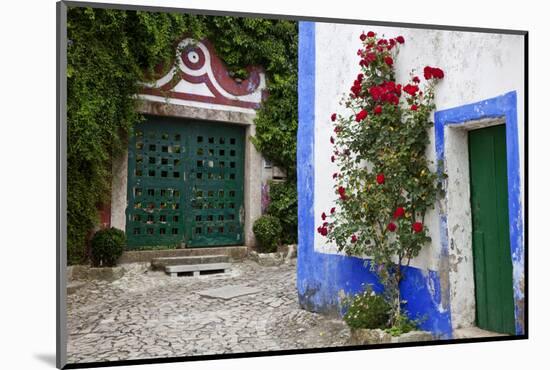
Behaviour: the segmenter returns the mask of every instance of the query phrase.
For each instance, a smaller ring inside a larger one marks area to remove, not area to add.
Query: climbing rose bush
[[[350,255],[367,256],[372,260],[371,267],[378,275],[385,288],[385,294],[391,306],[390,326],[400,319],[402,302],[399,292],[399,284],[403,278],[402,266],[408,266],[411,260],[418,255],[422,247],[431,241],[428,229],[424,223],[425,214],[434,204],[439,184],[437,174],[431,171],[425,155],[426,146],[429,142],[428,130],[433,124],[429,117],[434,108],[434,90],[436,85],[444,76],[444,71],[436,67],[426,66],[420,76],[412,70],[409,81],[400,83],[396,81],[394,69],[399,49],[405,42],[403,35],[392,38],[378,38],[374,32],[360,34],[361,48],[357,51],[359,72],[342,104],[344,108],[341,114],[333,113],[330,118],[334,126],[334,133],[329,140],[333,150],[330,159],[338,165],[339,170],[332,175],[337,206],[322,213],[322,223],[316,231]]]

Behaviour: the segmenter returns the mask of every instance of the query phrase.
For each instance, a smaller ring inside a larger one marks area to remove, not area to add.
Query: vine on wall
[[[401,300],[399,292],[399,285],[402,279],[402,265],[408,265],[412,258],[416,257],[424,245],[430,242],[429,231],[424,222],[425,214],[434,204],[438,188],[437,174],[431,171],[425,155],[426,146],[429,142],[430,115],[434,108],[434,90],[437,82],[445,76],[441,69],[426,66],[423,71],[424,82],[412,72],[409,81],[403,85],[396,82],[394,65],[399,49],[406,42],[402,36],[387,39],[378,37],[373,31],[359,35],[363,45],[358,51],[360,70],[348,96],[343,99],[345,113],[338,115],[334,113],[330,118],[334,123],[334,135],[329,139],[335,148],[330,159],[338,165],[339,170],[332,175],[335,193],[338,197],[336,206],[322,213],[322,223],[317,230],[349,255],[368,256],[372,259],[371,267],[378,275],[385,288],[385,294],[391,306],[389,327],[401,321]]]
[[[262,65],[267,73],[269,97],[258,113],[254,143],[264,156],[287,171],[291,181],[295,181],[295,135],[297,128],[296,98],[297,68],[297,26],[295,22],[275,20],[165,13],[69,7],[67,21],[68,43],[67,49],[68,119],[67,159],[68,163],[68,214],[68,263],[83,263],[87,258],[86,244],[90,233],[98,223],[97,209],[110,199],[111,159],[120,154],[127,144],[126,140],[134,124],[143,119],[136,111],[136,102],[133,97],[138,91],[137,82],[154,75],[154,67],[161,63],[167,65],[172,61],[176,42],[186,33],[197,39],[208,38],[214,45],[218,54],[236,77],[245,77],[245,67],[249,65]]]

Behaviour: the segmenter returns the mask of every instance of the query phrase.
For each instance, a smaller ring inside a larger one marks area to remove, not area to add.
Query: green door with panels
[[[243,223],[244,129],[240,126],[157,117],[149,117],[146,121],[136,125],[129,143],[128,168],[128,200],[126,229],[129,249],[163,246],[179,246],[183,243],[188,247],[220,246],[243,244]]]
[[[476,318],[478,327],[494,332],[515,334],[515,329],[511,255],[509,233],[508,199],[506,148],[506,134],[505,125],[500,125],[469,132],[469,150],[473,236],[473,242],[476,300]]]

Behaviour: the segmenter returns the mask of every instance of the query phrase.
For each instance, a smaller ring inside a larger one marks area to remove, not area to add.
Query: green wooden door
[[[473,227],[473,242],[476,300],[476,318],[478,327],[494,332],[515,334],[512,270],[509,233],[507,172],[506,149],[506,131],[504,125],[469,131],[469,147],[470,169],[472,219]]]
[[[244,151],[244,137],[242,129],[235,127],[210,124],[200,124],[191,127],[188,135],[189,141],[189,179],[187,191],[190,201],[187,205],[186,218],[187,242],[188,246],[205,246],[242,244],[243,239],[242,224],[244,217],[243,199]]]
[[[243,220],[244,131],[242,127],[206,122],[194,122],[158,117],[149,117],[146,121],[137,124],[129,143],[128,170],[128,198],[126,230],[129,249],[178,246],[182,243],[190,247],[215,246],[243,244],[242,226]]]

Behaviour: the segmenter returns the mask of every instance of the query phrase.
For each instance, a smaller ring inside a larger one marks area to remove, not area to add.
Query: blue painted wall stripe
[[[459,125],[471,121],[490,118],[504,118],[506,127],[508,194],[508,202],[510,229],[510,244],[514,274],[513,278],[516,325],[516,334],[524,334],[523,321],[524,314],[523,309],[524,248],[523,239],[523,218],[521,184],[521,171],[520,167],[517,113],[517,93],[513,91],[497,97],[466,105],[435,112],[435,143],[437,160],[444,160],[445,154],[445,126],[450,124]],[[447,214],[441,214],[440,219],[442,245],[448,245],[448,238],[446,221]]]
[[[297,288],[301,306],[312,311],[329,313],[342,314],[339,304],[339,293],[354,294],[360,292],[366,284],[372,284],[377,292],[383,289],[369,268],[368,261],[360,258],[316,252],[314,248],[315,225],[314,208],[314,196],[315,96],[315,22],[299,22],[298,105],[299,124],[297,140],[298,236]],[[408,301],[406,308],[411,318],[425,318],[421,325],[422,329],[432,331],[438,338],[450,338],[452,334],[450,311],[448,307],[443,307],[440,277],[439,273],[410,267],[404,270],[405,278],[401,287],[402,297]]]

